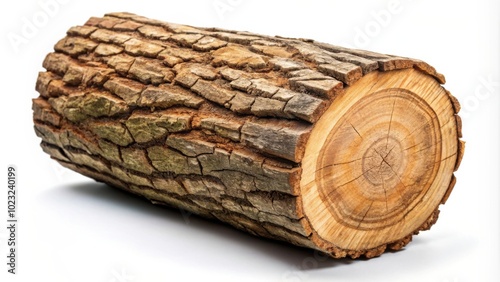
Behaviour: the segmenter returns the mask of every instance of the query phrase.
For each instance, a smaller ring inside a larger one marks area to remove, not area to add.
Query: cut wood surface
[[[127,13],[110,13],[101,18],[91,18],[85,25],[72,27],[42,63],[46,71],[40,73],[36,85],[40,96],[33,100],[35,132],[42,139],[41,148],[65,167],[97,180],[147,198],[154,203],[183,209],[196,214],[225,222],[254,235],[285,241],[327,253],[334,257],[375,257],[387,250],[399,250],[411,241],[412,236],[431,227],[438,219],[438,206],[446,202],[456,181],[453,172],[457,170],[463,154],[458,100],[442,87],[445,78],[428,64],[419,60],[345,48],[311,40],[275,37],[210,28],[199,28],[163,22]]]

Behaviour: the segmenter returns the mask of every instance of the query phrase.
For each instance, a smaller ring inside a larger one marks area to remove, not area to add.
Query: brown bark
[[[456,181],[453,172],[458,168],[463,152],[458,101],[441,86],[445,78],[427,64],[418,60],[344,48],[310,40],[280,38],[209,28],[198,28],[162,22],[127,13],[112,13],[100,18],[91,18],[85,25],[72,27],[64,38],[55,45],[55,52],[47,55],[36,85],[40,97],[33,100],[35,131],[42,140],[42,149],[64,166],[95,179],[145,197],[155,203],[178,207],[209,218],[216,218],[255,235],[281,240],[326,252],[334,257],[375,257],[388,249],[400,249],[410,241],[412,235],[429,228],[437,219],[439,203],[445,203]]]

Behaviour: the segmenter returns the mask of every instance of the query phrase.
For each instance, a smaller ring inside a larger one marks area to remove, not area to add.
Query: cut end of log
[[[87,176],[144,197],[156,204],[171,206],[228,223],[251,234],[283,241],[327,253],[334,257],[375,257],[387,250],[400,250],[420,231],[429,229],[437,220],[440,205],[446,202],[456,182],[453,172],[457,170],[464,152],[458,101],[440,85],[445,79],[433,67],[419,60],[345,48],[315,41],[269,36],[211,28],[199,28],[154,20],[128,13],[110,13],[101,18],[91,18],[85,25],[72,27],[42,63],[46,71],[39,74],[35,88],[41,95],[33,101],[33,115],[36,133],[42,140],[41,148],[61,165]]]
[[[304,157],[301,184],[304,212],[318,238],[341,249],[355,251],[367,255],[369,250],[405,239],[407,235],[417,231],[434,213],[450,186],[457,157],[457,133],[453,106],[448,100],[444,89],[434,80],[416,70],[409,69],[388,73],[372,73],[365,76],[334,101],[318,121],[309,138]]]

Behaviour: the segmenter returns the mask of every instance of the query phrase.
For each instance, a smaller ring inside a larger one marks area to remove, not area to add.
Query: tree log
[[[429,229],[437,220],[439,205],[445,203],[456,181],[453,172],[457,170],[464,151],[458,100],[442,87],[445,78],[428,64],[419,60],[339,47],[311,40],[274,37],[210,28],[199,28],[163,22],[127,13],[110,13],[101,18],[91,18],[85,25],[72,27],[42,63],[46,71],[39,74],[36,89],[41,95],[33,101],[35,130],[44,151],[63,166],[95,179],[145,197],[154,203],[177,207],[199,215],[223,221],[254,235],[281,240],[327,253],[334,257],[375,257],[387,250],[400,250],[420,231]]]

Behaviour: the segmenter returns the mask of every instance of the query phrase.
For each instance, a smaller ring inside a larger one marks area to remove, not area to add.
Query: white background
[[[499,281],[499,148],[499,2],[494,0],[458,1],[394,1],[393,6],[388,6],[391,1],[258,1],[242,0],[168,1],[102,1],[92,0],[82,1],[61,0],[47,12],[37,1],[2,1],[0,10],[1,28],[0,179],[1,193],[0,266],[0,281],[176,281],[180,279],[218,281],[435,281],[443,282],[484,281]],[[417,236],[403,251],[387,254],[372,260],[324,259],[310,251],[256,238],[223,225],[183,214],[177,210],[157,207],[62,168],[42,152],[32,127],[31,114],[31,99],[37,96],[34,85],[44,57],[70,26],[82,24],[91,16],[100,16],[111,11],[127,11],[161,20],[198,26],[214,26],[274,35],[309,38],[345,46],[423,59],[447,76],[446,86],[463,103],[464,138],[467,142],[466,154],[457,176],[458,182],[447,204],[442,207],[439,221],[432,229]],[[19,227],[18,276],[6,274],[7,231],[4,225],[6,218],[6,169],[9,164],[17,165],[19,173]],[[27,22],[34,23],[36,29],[26,30]],[[14,37],[22,41],[11,42]]]

